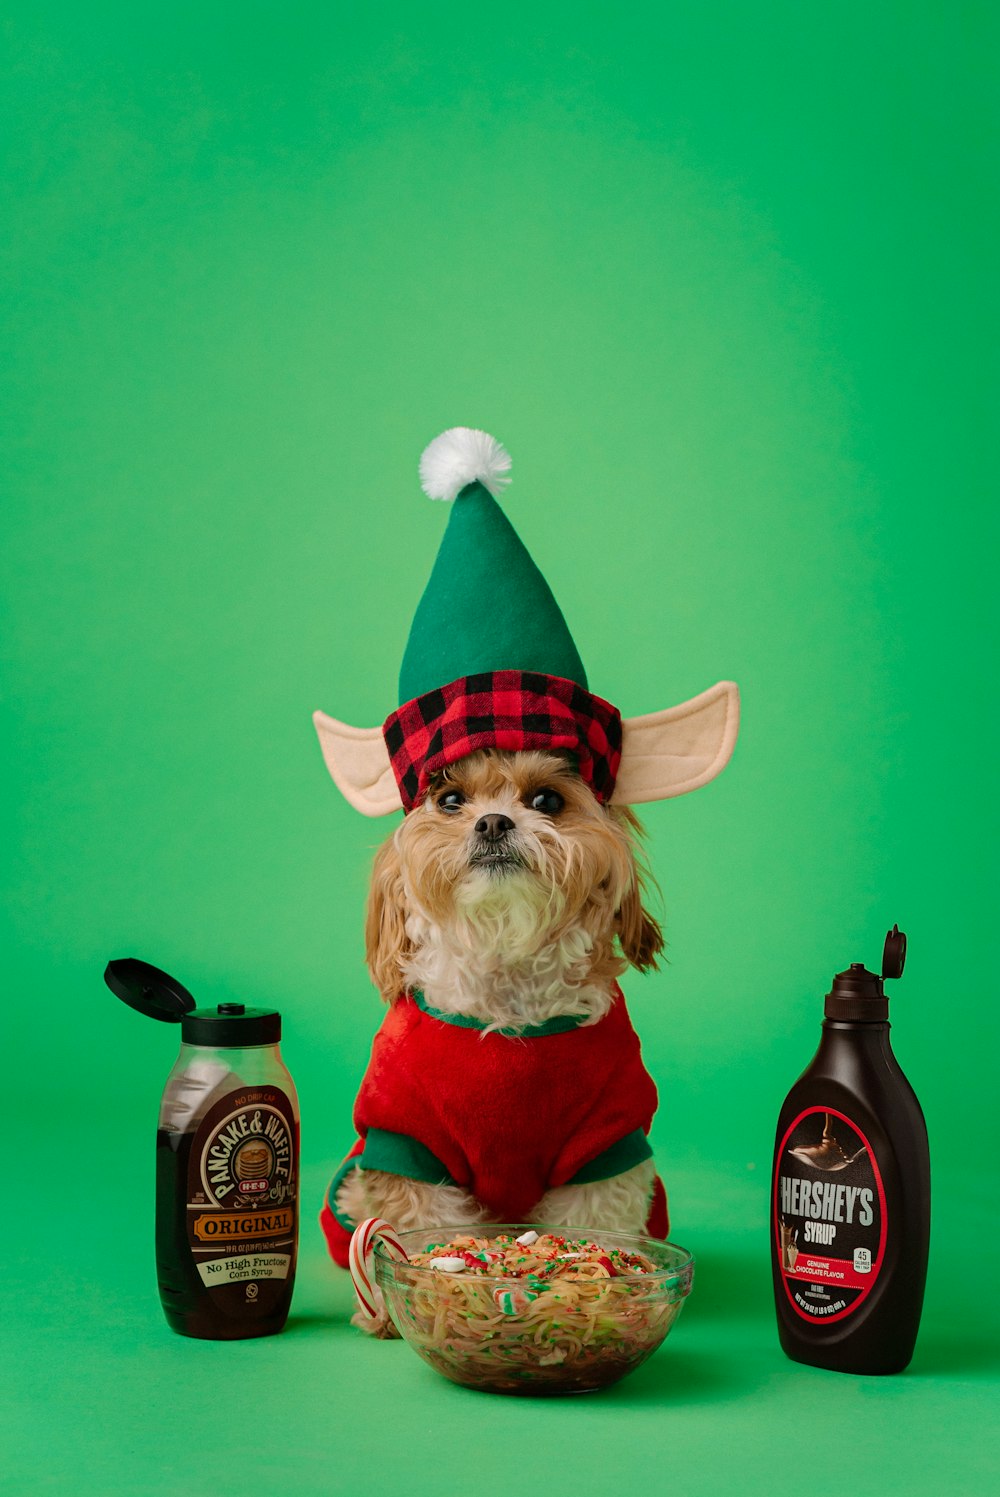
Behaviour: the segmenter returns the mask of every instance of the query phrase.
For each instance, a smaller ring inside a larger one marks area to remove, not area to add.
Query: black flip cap
[[[179,1022],[184,1015],[196,1009],[196,1000],[184,986],[164,971],[140,959],[128,958],[109,961],[104,974],[105,982],[114,994],[129,1006],[148,1017],[164,1022]]]
[[[883,951],[882,974],[883,979],[896,979],[902,975],[904,968],[907,948],[905,934],[899,930],[898,925],[894,924],[892,930],[887,933]]]
[[[181,1023],[182,1039],[185,1043],[216,1048],[237,1048],[278,1043],[281,1036],[281,1017],[278,1011],[271,1009],[247,1008],[241,1003],[223,1003],[214,1008],[196,1008],[194,998],[184,986],[164,971],[138,959],[130,958],[111,961],[105,971],[105,981],[113,993],[130,1007],[147,1016],[162,1022]]]
[[[889,1003],[883,987],[884,980],[897,978],[902,974],[906,952],[906,937],[895,924],[885,939],[881,976],[870,971],[861,963],[854,963],[846,970],[835,975],[830,993],[826,997],[824,1012],[826,1018],[848,1021],[886,1022],[889,1016]]]

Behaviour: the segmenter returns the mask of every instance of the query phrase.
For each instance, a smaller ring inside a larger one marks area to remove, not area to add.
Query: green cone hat
[[[510,670],[534,671],[588,685],[582,661],[552,591],[494,497],[509,483],[510,458],[502,446],[485,432],[455,427],[433,441],[421,458],[420,477],[427,496],[452,502],[452,510],[429,581],[415,613],[400,672],[399,700],[402,704],[460,678],[484,672]]]
[[[575,754],[582,774],[600,800],[626,805],[665,799],[698,789],[719,775],[732,754],[739,723],[739,693],[734,683],[725,680],[683,703],[623,720],[616,707],[589,692],[584,666],[553,594],[495,499],[509,481],[510,457],[495,439],[480,430],[453,428],[431,442],[420,461],[421,482],[428,497],[453,503],[433,571],[414,617],[400,675],[399,706],[381,725],[364,729],[317,711],[313,718],[329,773],[350,803],[366,815],[379,816],[414,807],[435,769],[488,745],[508,751],[544,747]]]

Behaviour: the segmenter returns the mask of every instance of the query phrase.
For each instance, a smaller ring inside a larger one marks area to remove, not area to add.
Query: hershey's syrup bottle
[[[906,937],[895,925],[886,937],[881,977],[857,963],[836,975],[826,1000],[821,1042],[813,1061],[789,1092],[778,1118],[772,1179],[771,1257],[779,1336],[784,1352],[796,1361],[831,1370],[861,1374],[888,1374],[902,1371],[911,1360],[921,1315],[928,1255],[930,1216],[930,1172],[927,1133],[921,1108],[891,1049],[884,980],[902,975],[906,949]]]
[[[181,1024],[181,1049],[162,1096],[156,1147],[156,1262],[161,1303],[169,1326],[180,1334],[201,1339],[243,1339],[277,1333],[285,1325],[294,1285],[298,1231],[299,1114],[295,1087],[278,1051],[282,1023],[277,1010],[252,1008],[234,1002],[201,1009],[183,985],[151,965],[132,958],[110,962],[104,976],[109,986],[125,1003],[152,1018]]]

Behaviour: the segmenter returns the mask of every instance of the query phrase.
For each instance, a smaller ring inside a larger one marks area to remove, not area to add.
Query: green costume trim
[[[584,1165],[567,1184],[586,1184],[614,1177],[625,1172],[640,1163],[652,1157],[652,1149],[645,1134],[640,1128],[624,1137]]]
[[[400,672],[399,703],[404,703],[462,677],[490,671],[509,670],[534,671],[574,681],[587,688],[585,669],[564,617],[546,581],[496,500],[480,482],[462,488],[455,500],[431,575],[414,616]]]
[[[334,1218],[346,1232],[351,1233],[358,1224],[346,1216],[338,1209],[336,1197],[340,1187],[345,1179],[360,1163],[362,1155],[351,1155],[341,1164],[330,1183],[327,1194],[327,1204]]]
[[[556,1017],[540,1024],[521,1027],[501,1027],[490,1031],[506,1037],[519,1038],[536,1038],[570,1031],[587,1022],[587,1015]],[[459,1027],[484,1031],[488,1026],[486,1022],[470,1016],[440,1011],[431,1007],[420,990],[412,990],[411,996],[422,1012],[434,1019]]]
[[[334,1217],[347,1232],[352,1232],[358,1223],[343,1214],[338,1208],[336,1198],[338,1190],[346,1177],[356,1168],[379,1170],[431,1184],[454,1185],[454,1180],[433,1153],[420,1142],[405,1135],[378,1129],[370,1129],[364,1140],[364,1147],[361,1153],[348,1156],[337,1171],[328,1189],[327,1202]]]
[[[367,1135],[362,1153],[350,1156],[341,1165],[330,1184],[327,1197],[329,1208],[340,1225],[351,1233],[358,1224],[340,1212],[335,1198],[344,1179],[354,1168],[375,1169],[431,1184],[455,1185],[455,1181],[434,1154],[420,1142],[405,1135],[372,1128]],[[644,1132],[637,1128],[583,1166],[567,1183],[573,1185],[591,1183],[614,1177],[652,1157],[652,1151]]]
[[[405,1135],[374,1128],[367,1133],[363,1155],[363,1168],[380,1170],[427,1183],[453,1185],[454,1181],[444,1166],[428,1148],[418,1141]]]

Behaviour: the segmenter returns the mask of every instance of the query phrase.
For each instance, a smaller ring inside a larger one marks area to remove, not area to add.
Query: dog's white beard
[[[612,996],[610,986],[587,983],[593,940],[582,924],[571,924],[554,937],[552,933],[560,924],[564,913],[562,896],[530,875],[512,874],[498,881],[485,873],[474,878],[457,893],[454,918],[445,924],[430,920],[412,898],[405,928],[416,949],[406,962],[405,975],[408,985],[421,989],[431,1007],[483,1020],[486,1029],[524,1027],[567,1015],[583,1015],[585,1023],[595,1023],[608,1012]]]

